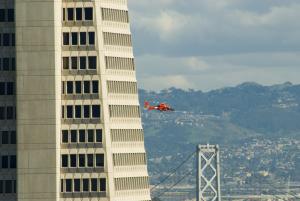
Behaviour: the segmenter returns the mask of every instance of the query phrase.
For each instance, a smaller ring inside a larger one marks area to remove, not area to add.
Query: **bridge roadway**
[[[237,200],[250,199],[271,200],[279,200],[281,199],[285,201],[290,201],[295,200],[300,201],[300,194],[297,195],[297,197],[292,195],[287,195],[281,194],[283,195],[238,195],[226,196],[222,196],[222,200]]]

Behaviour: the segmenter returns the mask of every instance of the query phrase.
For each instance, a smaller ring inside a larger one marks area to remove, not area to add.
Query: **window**
[[[12,156],[10,156],[10,168],[15,169],[16,167],[16,156],[14,155]]]
[[[61,84],[62,90],[62,94],[65,94],[65,82],[62,82],[62,86]]]
[[[100,178],[100,190],[101,192],[105,192],[106,190],[106,179],[104,178]]]
[[[83,179],[83,190],[84,192],[88,192],[89,190],[89,179]]]
[[[67,118],[73,118],[73,106],[67,106]]]
[[[71,68],[73,69],[77,69],[78,67],[78,65],[77,62],[78,64],[77,57],[71,57]]]
[[[93,143],[94,141],[94,130],[88,130],[88,141],[89,143]]]
[[[12,58],[11,61],[11,70],[14,71],[15,71],[16,67],[16,62],[15,58]]]
[[[3,192],[3,180],[0,180],[0,194],[4,193]]]
[[[65,118],[65,106],[62,106],[61,109],[62,115],[61,113],[61,118]]]
[[[67,9],[63,8],[63,21],[66,21],[66,10]]]
[[[13,193],[16,193],[17,191],[17,185],[16,180],[13,180]]]
[[[100,105],[93,105],[92,108],[92,114],[93,118],[100,118]]]
[[[14,118],[14,108],[10,106],[8,107],[7,108],[7,119],[10,120]]]
[[[80,57],[80,69],[83,69],[81,70],[86,69],[86,57]]]
[[[10,34],[6,33],[4,33],[3,36],[3,46],[9,46],[10,42]]]
[[[98,94],[99,92],[99,82],[97,81],[92,81],[93,92],[94,94]]]
[[[69,45],[69,35],[70,37],[69,33],[63,33],[63,45]]]
[[[86,45],[86,32],[80,32],[80,45]]]
[[[7,169],[8,167],[8,156],[2,156],[2,167],[3,169]]]
[[[9,71],[9,58],[3,58],[3,70],[5,71]]]
[[[5,183],[5,193],[9,194],[12,193],[12,180],[6,180]]]
[[[15,46],[15,34],[13,34],[11,35],[12,41],[11,42],[11,46]]]
[[[12,82],[8,82],[7,85],[7,95],[13,95],[14,93],[14,83]]]
[[[4,107],[0,107],[0,120],[4,120],[5,116],[5,108]]]
[[[78,33],[77,32],[73,32],[71,33],[72,39],[72,45],[78,45]]]
[[[75,108],[75,118],[81,118],[81,106],[80,105],[76,105]]]
[[[67,168],[68,166],[68,155],[62,155],[62,160],[61,158],[62,162],[61,160],[62,166],[63,168]]]
[[[71,81],[67,81],[67,94],[73,94],[73,82]]]
[[[96,192],[97,192],[98,187],[97,184],[97,179],[93,179],[95,178],[91,179],[91,191]]]
[[[5,95],[5,82],[0,82],[0,95]]]
[[[69,58],[67,57],[63,57],[63,69],[69,69]]]
[[[102,154],[96,154],[96,167],[104,167],[104,155]]]
[[[80,186],[80,179],[74,179],[74,192],[80,192],[81,187]]]
[[[62,133],[62,143],[68,143],[69,142],[68,137],[68,131],[67,130],[63,130]]]
[[[66,179],[66,192],[72,192],[72,180],[70,179]]]
[[[81,81],[77,81],[75,82],[76,90],[76,94],[81,94],[82,89],[81,85]]]
[[[7,12],[7,21],[10,22],[14,22],[14,9],[8,9]]]
[[[0,9],[0,22],[5,22],[5,9]]]
[[[82,21],[82,8],[76,8],[76,20],[78,21]]]
[[[75,154],[71,154],[70,157],[70,167],[75,168],[77,167],[77,158]]]
[[[84,81],[84,92],[85,94],[89,94],[90,92],[90,82],[88,81]]]
[[[65,180],[61,179],[61,192],[64,192],[64,181]]]
[[[96,69],[97,67],[97,61],[96,56],[89,56],[88,59],[89,69]]]
[[[84,105],[84,118],[90,118],[90,106],[88,105]]]
[[[88,154],[87,157],[87,166],[90,167],[94,167],[93,154]]]
[[[83,154],[79,154],[79,167],[85,167],[85,155]]]
[[[79,130],[79,142],[84,143],[85,143],[85,130]]]
[[[85,7],[87,8],[84,8],[85,12],[85,20],[93,20],[93,8],[89,7]]]
[[[77,143],[77,130],[71,130],[71,143]]]
[[[97,129],[96,132],[96,142],[102,143],[102,130],[101,129]]]
[[[88,32],[89,38],[89,45],[95,45],[95,32]]]
[[[10,141],[11,139],[10,143],[12,144],[16,144],[16,131],[11,131],[11,135],[10,138],[11,136]]]
[[[9,144],[9,135],[8,131],[2,131],[2,144]]]
[[[68,21],[73,21],[74,19],[74,9],[72,8],[67,8],[68,16]]]

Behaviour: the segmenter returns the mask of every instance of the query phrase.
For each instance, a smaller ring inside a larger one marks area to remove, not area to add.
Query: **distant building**
[[[138,97],[127,4],[127,0],[0,0],[0,124],[1,144],[0,201],[65,201],[69,200],[134,201],[150,201],[149,181]]]

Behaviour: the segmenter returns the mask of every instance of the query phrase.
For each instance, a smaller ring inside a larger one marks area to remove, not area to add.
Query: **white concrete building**
[[[127,4],[126,0],[0,0],[0,126],[1,142],[0,201],[74,201],[151,201],[143,133],[138,96]]]

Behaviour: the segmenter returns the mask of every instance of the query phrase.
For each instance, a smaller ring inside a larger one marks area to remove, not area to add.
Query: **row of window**
[[[9,169],[7,168],[15,169],[16,167],[17,162],[16,161],[16,155],[12,155],[8,156],[9,155],[3,155],[5,156],[1,156],[1,165],[2,169]]]
[[[16,131],[2,131],[0,132],[1,136],[1,144],[4,145],[12,144],[16,144]]]
[[[15,194],[16,192],[16,180],[0,180],[0,194]]]
[[[0,71],[15,71],[16,67],[16,62],[15,58],[0,58]]]
[[[10,120],[15,119],[16,114],[15,112],[15,108],[16,107],[10,106],[3,107],[5,106],[0,106],[0,120],[6,120],[4,119]]]
[[[88,119],[92,118],[96,119],[99,119],[100,117],[100,105],[65,105],[67,106],[62,106],[62,118],[65,119],[83,119],[81,118]]]
[[[102,134],[102,130],[100,129],[90,129],[86,130],[84,129],[80,129],[78,130],[62,130],[62,143],[102,143],[103,136]]]
[[[132,44],[131,35],[127,34],[113,33],[108,32],[104,32],[103,34],[104,40],[104,44],[107,45],[124,46],[132,46]]]
[[[116,178],[115,181],[115,188],[117,191],[126,190],[142,189],[146,189],[149,188],[149,178],[147,177],[129,177],[127,178]]]
[[[81,8],[83,7],[79,7],[75,8],[63,8],[63,21],[92,21],[93,19],[93,8],[91,7],[87,7]]]
[[[136,82],[117,81],[116,81],[107,81],[108,93],[113,93],[130,94],[137,94],[138,91],[137,84]]]
[[[145,165],[146,163],[146,155],[142,153],[129,153],[125,154],[121,153],[123,154],[113,154],[113,160],[114,166],[128,166],[141,165]]]
[[[141,129],[111,129],[111,138],[112,142],[140,142],[144,141],[144,137],[143,130]]]
[[[81,56],[79,57],[63,57],[63,69],[66,70],[70,69],[73,70],[85,70],[87,69],[92,70],[96,70],[97,68],[97,57],[95,56]]]
[[[140,116],[140,110],[139,106],[123,105],[110,105],[109,108],[110,117],[116,118],[114,117],[127,118],[139,118]]]
[[[128,70],[133,71],[135,70],[134,59],[132,58],[128,58],[114,57],[110,57],[106,56],[105,58],[106,66],[107,69],[120,70]]]
[[[15,18],[14,18],[15,16],[14,9],[0,9],[0,22],[14,22]]]
[[[104,178],[99,178],[101,179],[95,178],[84,178],[82,179],[62,179],[61,182],[61,192],[63,193],[82,192],[105,192],[106,190],[106,179]]]
[[[63,81],[62,84],[62,94],[69,94],[67,95],[76,94],[98,94],[99,92],[99,82],[98,80],[94,80],[92,81]]]
[[[124,10],[120,10],[107,8],[102,8],[102,19],[105,21],[113,21],[118,22],[127,23],[129,22],[129,18],[128,11]]]
[[[91,168],[95,168],[104,167],[104,154],[77,154],[79,155],[73,154],[69,154],[71,155],[62,155],[61,158],[61,164],[62,168],[87,168],[85,167]]]
[[[0,46],[8,47],[9,46],[15,46],[15,34],[13,33],[0,33]]]
[[[13,95],[14,93],[15,83],[13,82],[0,82],[0,95]]]
[[[86,69],[92,70],[96,70],[97,68],[97,57],[95,56],[83,56],[75,57],[77,56],[73,56],[71,57],[63,57],[62,60],[62,65],[64,70],[88,70]],[[134,59],[132,58],[111,57],[110,57],[105,57],[106,64],[106,68],[108,69],[117,70],[128,70],[133,71],[135,70]]]
[[[95,44],[95,32],[64,32],[63,35],[63,45],[68,46],[68,45],[79,46],[84,46],[89,45],[94,46]]]

